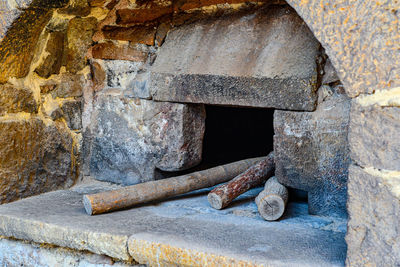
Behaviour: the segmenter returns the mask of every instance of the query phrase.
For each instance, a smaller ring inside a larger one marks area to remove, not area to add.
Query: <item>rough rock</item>
[[[71,72],[75,73],[83,69],[86,65],[86,55],[88,50],[92,43],[92,37],[94,33],[95,29],[97,25],[97,21],[94,17],[80,18],[77,17],[70,20],[67,31],[67,41],[68,47],[66,69]]]
[[[116,44],[112,42],[104,42],[106,43],[101,43],[94,45],[91,49],[92,57],[98,59],[124,60],[143,62],[145,62],[149,52],[143,51],[138,47],[136,47],[129,45],[124,45]]]
[[[106,73],[102,64],[93,60],[91,60],[90,65],[92,81],[93,85],[93,89],[94,91],[98,91],[105,87],[106,75]]]
[[[49,95],[45,95],[47,96],[42,96],[42,103],[40,111],[44,115],[51,118],[52,120],[56,120],[62,117],[62,111],[61,111],[59,103],[55,100]]]
[[[246,2],[242,0],[187,0],[185,1],[178,1],[174,2],[174,10],[177,11],[183,11],[187,10],[200,8],[206,6],[222,4],[236,4]],[[286,4],[286,2],[281,0],[265,0],[263,1],[267,2],[270,4]]]
[[[400,212],[399,190],[400,172],[386,173],[376,169],[368,168],[364,169],[355,165],[351,165],[349,169],[348,198],[348,208],[349,216],[348,229],[346,240],[348,246],[347,257],[347,266],[400,266],[400,226],[399,222]]]
[[[105,72],[106,85],[105,88],[110,89],[118,89],[123,91],[125,96],[130,97],[146,99],[150,99],[151,97],[149,85],[150,73],[148,63],[120,60],[97,60],[97,65],[91,68],[96,72],[94,77],[96,78],[94,85],[95,85],[95,90],[99,90],[102,85],[101,79],[103,74],[102,72],[103,68]],[[98,70],[97,67],[101,67]]]
[[[73,97],[78,97],[82,96],[83,92],[83,86],[85,86],[86,82],[84,75],[80,74],[76,74],[64,73],[60,75],[60,80],[59,82],[53,81],[49,81],[44,85],[49,85],[50,87],[55,84],[55,88],[51,90],[51,94],[54,98],[58,97],[62,98]],[[43,89],[47,89],[44,86]]]
[[[68,0],[51,0],[53,1],[45,0],[4,0],[0,2],[0,43],[5,35],[6,35],[7,31],[16,26],[28,26],[28,25],[18,25],[13,21],[18,21],[18,17],[26,10],[33,11],[41,11],[37,9],[42,9],[61,8],[65,6],[68,2]],[[33,24],[29,26],[34,26]]]
[[[324,75],[322,79],[322,84],[326,84],[328,85],[332,83],[340,81],[340,80],[334,67],[328,57],[324,66]]]
[[[350,100],[346,95],[334,94],[318,105],[317,110],[312,112],[275,111],[274,118],[274,145],[276,169],[275,174],[281,184],[308,192],[309,210],[311,214],[341,216],[346,216],[346,187],[348,172],[348,166],[350,162],[349,147],[347,139],[350,109]]]
[[[80,17],[84,17],[90,14],[90,9],[91,9],[88,3],[88,0],[70,0],[68,5],[64,8],[58,10],[58,12],[62,14],[75,15]]]
[[[318,67],[315,61],[319,55],[319,43],[299,16],[289,7],[274,6],[258,10],[254,13],[236,14],[216,19],[209,19],[175,28],[170,31],[156,58],[152,71],[150,88],[154,99],[162,101],[188,102],[263,107],[269,107],[294,110],[314,110],[317,98],[316,93],[318,86]]]
[[[17,87],[10,84],[4,84],[0,86],[0,117],[6,113],[15,113],[20,112],[37,113],[37,103],[33,95],[33,93],[30,89],[21,87]]]
[[[395,170],[400,171],[400,141],[399,137],[400,123],[400,107],[393,107],[387,106],[381,107],[377,105],[365,106],[359,104],[357,100],[352,101],[352,114],[350,124],[349,138],[352,158],[357,164],[366,167],[372,166],[380,169]]]
[[[131,88],[136,81],[136,77],[140,72],[144,71],[145,65],[141,62],[137,62],[121,60],[108,60],[103,62],[104,68],[106,73],[107,87],[112,88],[120,88],[124,90]]]
[[[82,101],[80,100],[67,100],[63,102],[61,109],[63,114],[63,116],[66,121],[69,128],[73,130],[80,130],[82,127]]]
[[[194,166],[201,161],[202,145],[204,130],[205,113],[203,106],[156,102],[137,99],[128,99],[117,96],[98,95],[94,108],[96,114],[92,116],[92,126],[90,166],[91,175],[97,179],[125,184],[134,184],[158,178],[157,169],[165,171],[174,171],[186,169]]]
[[[51,17],[52,13],[52,10],[46,9],[36,9],[32,10],[26,10],[20,14],[19,12],[17,16],[12,18],[13,24],[10,22],[5,22],[10,24],[6,36],[0,41],[0,83],[6,83],[10,77],[23,78],[28,74],[30,69],[30,65],[34,55],[35,49],[41,33],[43,29]]]
[[[324,47],[338,73],[341,81],[344,85],[347,93],[351,98],[361,94],[372,94],[375,90],[388,89],[400,86],[400,72],[399,33],[399,20],[400,14],[398,1],[356,1],[358,2],[329,0],[324,1],[316,0],[301,1],[297,0],[286,0],[292,6],[304,20]]]
[[[117,20],[117,24],[123,25],[136,24],[152,21],[161,17],[165,15],[172,14],[173,12],[173,6],[159,6],[154,3],[156,1],[150,3],[150,7],[141,8],[137,9],[120,9],[116,11]]]
[[[35,70],[38,75],[42,77],[47,78],[52,74],[58,74],[62,64],[63,53],[64,47],[64,42],[65,32],[60,32],[57,31],[49,33],[49,38],[45,50],[45,55],[43,60],[40,64]]]
[[[0,118],[0,203],[10,202],[18,199],[72,185],[76,179],[77,173],[73,155],[73,141],[67,129],[58,123],[54,123],[47,125],[40,119],[35,117],[28,119],[20,119],[16,118]]]
[[[42,244],[30,243],[9,239],[0,239],[0,266],[14,266],[37,267],[53,267],[58,266],[81,267],[93,267],[97,266],[108,267],[130,267],[135,266],[139,267],[140,266],[122,262],[116,262],[112,258],[105,256],[82,251],[75,251],[70,249],[53,246],[45,246]]]
[[[133,43],[136,43],[148,45],[154,45],[154,41],[156,32],[156,28],[155,25],[134,25],[136,26],[128,27],[110,26],[106,26],[102,28],[102,33],[106,39],[116,40],[129,41]]]

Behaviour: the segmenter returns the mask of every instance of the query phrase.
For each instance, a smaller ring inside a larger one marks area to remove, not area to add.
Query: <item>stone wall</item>
[[[92,43],[92,36],[98,22],[108,10],[104,8],[90,7],[87,1],[31,1],[2,1],[0,16],[3,20],[0,49],[0,203],[8,202],[44,192],[73,185],[79,177],[81,161],[80,155],[82,140],[82,99],[84,89],[91,85],[90,68],[87,63],[86,54]]]
[[[347,209],[349,213],[348,233],[346,238],[348,246],[347,266],[395,266],[400,264],[399,249],[400,236],[398,215],[399,207],[400,163],[397,156],[400,149],[399,139],[400,103],[400,60],[399,45],[400,35],[399,28],[400,14],[398,1],[328,1],[308,0],[300,1],[288,0],[309,26],[324,47],[345,87],[346,92],[352,99],[352,107],[350,115],[349,140],[352,163],[349,173]]]

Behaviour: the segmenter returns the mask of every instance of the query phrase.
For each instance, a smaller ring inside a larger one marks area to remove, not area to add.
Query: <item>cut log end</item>
[[[219,210],[223,208],[223,202],[221,197],[217,194],[213,193],[209,193],[208,196],[208,201],[213,208]]]
[[[89,199],[90,198],[86,195],[84,195],[83,198],[83,202],[86,213],[90,215],[93,215],[93,212],[91,202]]]
[[[283,214],[285,210],[285,202],[280,196],[274,195],[269,195],[259,200],[258,209],[258,210],[260,214],[265,220],[272,221],[278,220]]]
[[[278,220],[283,214],[285,210],[286,204],[288,200],[288,192],[287,188],[279,183],[276,177],[271,177],[266,183],[263,191],[256,197],[255,201],[258,207],[258,210],[261,216],[266,220],[271,221]]]

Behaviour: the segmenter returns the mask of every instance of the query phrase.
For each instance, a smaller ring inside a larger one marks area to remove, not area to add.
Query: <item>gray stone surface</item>
[[[318,87],[318,68],[316,63],[319,52],[319,44],[300,17],[290,8],[286,6],[280,7],[270,7],[248,14],[240,14],[214,19],[209,19],[176,28],[170,31],[156,58],[152,71],[150,82],[151,92],[155,100],[263,107],[269,107],[294,110],[314,110],[316,102],[316,91]]]
[[[106,84],[108,88],[120,88],[123,90],[135,90],[135,85],[139,82],[137,78],[140,78],[141,74],[145,72],[145,63],[141,62],[122,60],[97,60],[98,62],[102,62],[106,73]],[[139,90],[133,96],[139,97],[143,98],[143,94]],[[147,92],[144,98],[149,98],[148,89]]]
[[[377,105],[367,106],[361,106],[355,99],[352,103],[352,114],[350,122],[350,126],[349,137],[352,159],[359,165],[367,167],[371,166],[380,169],[395,170],[400,171],[400,140],[399,136],[400,126],[400,107],[381,107]]]
[[[109,185],[97,184],[84,184],[67,191],[58,191],[0,206],[0,235],[41,243],[47,243],[106,255],[117,259],[128,260],[131,256],[140,263],[156,263],[154,258],[160,258],[160,264],[173,253],[174,249],[169,251],[161,250],[154,254],[148,252],[138,255],[146,245],[146,241],[180,248],[182,257],[177,259],[176,265],[183,265],[187,259],[183,258],[187,250],[194,250],[200,254],[199,260],[204,259],[201,255],[208,255],[212,258],[223,256],[234,262],[241,262],[270,266],[343,266],[346,250],[344,239],[346,221],[325,217],[307,215],[307,205],[303,203],[290,203],[287,212],[281,220],[276,222],[266,222],[258,215],[256,204],[252,201],[262,188],[253,189],[240,197],[229,208],[219,211],[212,209],[207,202],[207,190],[202,190],[160,203],[97,216],[88,216],[85,212],[81,201],[83,193],[100,191],[110,189]],[[195,264],[202,265],[200,261]]]
[[[28,119],[18,118],[0,118],[0,203],[10,202],[25,197],[62,188],[73,185],[77,178],[77,169],[73,151],[74,147],[73,140],[69,133],[62,123],[46,123],[39,118],[33,116]]]
[[[315,112],[275,111],[274,118],[274,145],[276,168],[275,174],[280,182],[285,185],[308,192],[309,209],[311,214],[346,216],[346,187],[348,172],[348,166],[350,162],[349,147],[347,139],[350,109],[350,100],[347,96],[331,92],[332,95],[326,97],[324,101],[319,104]]]
[[[65,102],[64,100],[61,109],[68,126],[71,130],[80,130],[82,127],[82,101],[80,100],[66,100]]]
[[[140,266],[140,265],[131,264],[119,261],[115,262],[112,258],[103,255],[93,254],[89,252],[80,251],[76,251],[69,249],[52,246],[44,246],[41,244],[31,243],[8,239],[0,239],[0,266],[9,267],[17,266],[32,267],[101,267],[117,267]]]
[[[347,260],[347,266],[400,266],[400,228],[399,219],[400,215],[399,188],[395,186],[400,177],[400,173],[392,174],[379,171],[375,169],[371,174],[371,170],[366,169],[353,165],[349,167],[348,202],[349,217],[348,232],[346,239],[348,245]]]
[[[197,165],[201,161],[202,151],[202,143],[205,127],[205,113],[203,105],[193,105],[159,102],[137,99],[131,99],[116,95],[104,95],[99,94],[94,105],[94,114],[92,114],[92,122],[91,133],[86,133],[86,139],[91,139],[91,145],[89,158],[91,175],[97,179],[125,184],[134,184],[160,178],[158,170],[171,171],[183,170]]]

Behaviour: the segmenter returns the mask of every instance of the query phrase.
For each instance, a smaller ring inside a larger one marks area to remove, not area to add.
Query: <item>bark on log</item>
[[[250,189],[263,183],[269,178],[273,175],[274,167],[274,155],[272,151],[265,159],[254,165],[241,174],[239,175],[229,182],[214,189],[208,195],[208,200],[211,206],[216,209],[221,209],[227,206],[237,197]]]
[[[258,210],[260,214],[265,220],[272,221],[278,220],[283,214],[285,210],[286,205],[288,198],[288,191],[286,187],[279,183],[276,177],[273,177],[267,181],[265,185],[264,190],[257,196],[255,201],[258,207]]]
[[[266,158],[264,156],[259,158],[248,159],[189,174],[156,181],[152,181],[131,186],[120,189],[93,194],[83,196],[83,201],[86,212],[90,215],[100,214],[130,207],[151,201],[160,200],[172,197],[199,189],[213,186],[230,180],[254,164]]]

